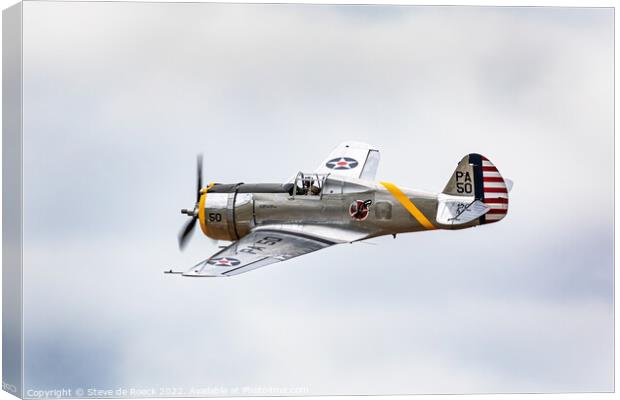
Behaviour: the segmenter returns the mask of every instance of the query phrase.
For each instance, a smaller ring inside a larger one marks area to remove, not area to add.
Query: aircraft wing
[[[324,174],[328,173],[331,175],[352,177],[367,180],[374,180],[380,160],[380,155],[378,149],[368,144],[359,142],[345,142],[337,146],[316,170],[315,172]]]
[[[323,238],[301,233],[278,230],[260,229],[252,232],[205,260],[200,262],[182,274],[186,276],[199,277],[221,277],[235,275],[274,263],[310,253],[330,246],[337,243]]]

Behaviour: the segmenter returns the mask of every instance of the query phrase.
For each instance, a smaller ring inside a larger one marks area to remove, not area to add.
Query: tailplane
[[[485,157],[479,154],[473,153],[466,156],[458,163],[457,167],[443,191],[445,197],[457,202],[460,197],[465,202],[472,203],[476,201],[484,204],[488,210],[479,216],[479,223],[481,224],[499,221],[507,215],[508,207],[508,194],[509,190],[512,186],[512,181],[506,180],[502,177],[497,168]],[[478,207],[479,212],[482,212],[483,208]]]

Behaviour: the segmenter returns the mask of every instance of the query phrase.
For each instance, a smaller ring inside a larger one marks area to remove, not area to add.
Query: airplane
[[[503,178],[494,164],[480,154],[472,153],[463,157],[441,193],[431,193],[400,187],[392,183],[374,180],[380,160],[379,150],[369,144],[351,141],[339,144],[313,172],[299,172],[286,183],[243,183],[202,185],[202,157],[198,157],[196,203],[192,209],[182,209],[181,213],[190,217],[178,236],[179,246],[183,250],[197,223],[204,235],[212,239],[230,243],[208,258],[198,263],[185,272],[165,271],[188,277],[229,277],[326,248],[336,244],[357,242],[380,236],[439,229],[456,230],[497,222],[506,217],[508,210],[508,195],[513,183]]]

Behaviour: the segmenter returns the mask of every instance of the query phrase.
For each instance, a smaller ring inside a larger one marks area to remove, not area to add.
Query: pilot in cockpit
[[[315,196],[320,194],[321,191],[320,184],[317,180],[317,178],[313,176],[302,176],[301,181],[301,195],[311,195]]]
[[[321,189],[318,182],[318,179],[314,178],[313,177],[312,181],[309,194],[314,195],[319,195],[321,191]]]

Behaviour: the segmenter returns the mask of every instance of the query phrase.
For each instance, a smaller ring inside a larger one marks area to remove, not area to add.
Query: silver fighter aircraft
[[[180,211],[191,218],[179,234],[179,246],[183,249],[197,223],[204,235],[216,240],[231,242],[215,254],[184,272],[166,271],[192,277],[222,277],[235,275],[274,263],[283,261],[341,243],[351,243],[379,236],[439,229],[461,229],[496,222],[506,217],[508,209],[508,193],[512,182],[503,179],[496,167],[484,156],[473,153],[462,158],[444,189],[441,193],[430,193],[399,187],[392,183],[374,181],[380,158],[379,151],[371,145],[357,142],[345,142],[336,147],[315,171],[298,173],[287,183],[221,184],[216,182],[202,187],[202,160],[198,159],[196,203],[193,208]]]

